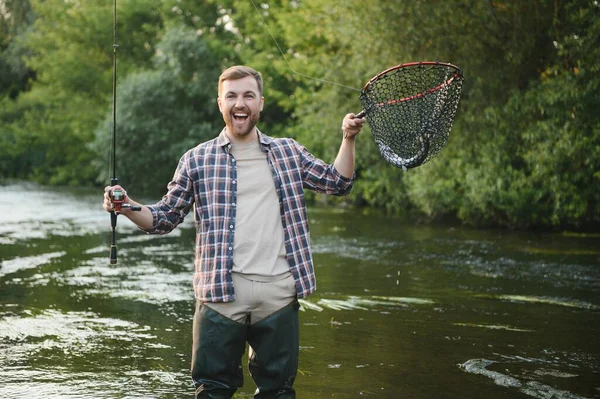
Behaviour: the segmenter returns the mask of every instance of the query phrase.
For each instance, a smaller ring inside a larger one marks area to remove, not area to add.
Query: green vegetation
[[[359,111],[358,89],[374,74],[398,63],[419,60],[440,60],[460,65],[466,79],[458,115],[447,147],[431,162],[406,174],[382,161],[367,131],[359,139],[356,186],[352,196],[342,200],[395,212],[410,212],[428,219],[453,218],[472,225],[497,225],[518,228],[596,229],[600,221],[600,120],[599,113],[600,5],[597,1],[577,0],[566,1],[534,0],[526,2],[463,0],[444,2],[371,0],[366,10],[363,1],[305,0],[255,1],[259,16],[252,1],[118,0],[118,177],[132,191],[160,195],[183,151],[217,134],[223,125],[216,104],[216,80],[222,68],[242,62],[264,72],[266,105],[260,129],[273,136],[293,136],[323,159],[334,159],[340,141],[339,122],[346,113]],[[112,129],[112,0],[81,1],[45,0],[0,0],[0,176],[63,185],[105,185],[109,179],[109,146]],[[283,57],[271,34],[285,53]]]

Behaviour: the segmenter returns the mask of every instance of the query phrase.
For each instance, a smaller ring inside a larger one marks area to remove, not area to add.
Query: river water
[[[300,367],[296,383],[299,398],[518,398],[563,399],[600,397],[600,234],[542,233],[471,229],[459,226],[420,225],[365,211],[339,210],[331,207],[309,209],[318,287],[317,293],[302,301]],[[169,236],[147,236],[121,216],[118,226],[119,264],[109,265],[110,218],[101,208],[101,190],[51,189],[23,183],[5,183],[0,185],[0,398],[193,398],[193,389],[189,375],[193,294],[191,283],[194,229],[191,219]],[[251,398],[255,387],[246,373],[245,385],[236,398]]]

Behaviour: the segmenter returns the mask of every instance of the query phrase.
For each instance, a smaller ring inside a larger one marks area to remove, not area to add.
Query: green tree
[[[0,7],[0,100],[6,96],[13,99],[22,91],[27,88],[28,79],[35,77],[33,73],[25,64],[23,58],[28,54],[27,50],[22,43],[22,38],[30,28],[35,18],[28,0],[6,0]]]
[[[176,25],[166,31],[153,58],[153,68],[129,74],[119,85],[117,96],[117,176],[126,188],[152,195],[162,194],[167,183],[170,179],[180,156],[187,150],[202,142],[217,136],[223,124],[216,102],[218,77],[221,67],[217,49],[213,50],[197,32],[182,25]],[[102,162],[96,164],[101,173],[99,180],[108,183],[109,179],[107,173],[109,163],[113,124],[111,113],[98,130],[96,140],[93,147],[97,153],[103,154]]]
[[[584,66],[574,75],[572,63],[587,62],[597,55],[590,46],[597,42],[598,28],[591,22],[598,14],[598,5],[587,1],[556,2],[547,0],[526,2],[461,0],[456,2],[426,2],[370,1],[368,13],[347,12],[363,7],[359,1],[344,2],[307,0],[273,5],[256,2],[270,30],[262,27],[249,5],[232,9],[231,15],[237,26],[251,38],[243,46],[247,62],[261,61],[266,55],[273,59],[271,72],[292,77],[294,93],[288,99],[280,98],[281,104],[290,103],[292,122],[285,132],[297,137],[319,156],[332,160],[339,142],[339,121],[344,113],[359,110],[356,90],[378,71],[401,62],[420,60],[441,60],[459,65],[466,77],[459,113],[448,146],[430,163],[404,174],[381,162],[367,134],[360,138],[355,196],[357,202],[393,210],[416,208],[432,218],[454,216],[468,223],[525,226],[579,225],[583,223],[597,223],[597,210],[592,209],[598,191],[590,178],[595,172],[573,173],[574,163],[558,168],[538,152],[552,147],[554,155],[561,147],[565,158],[576,155],[591,168],[594,164],[594,152],[585,157],[575,149],[595,145],[595,117],[588,107],[577,106],[577,125],[566,117],[577,102],[596,103],[589,97],[596,85]],[[589,49],[584,62],[581,54],[563,48],[563,43],[573,42]],[[539,104],[552,91],[561,92],[558,105]],[[588,138],[576,140],[565,132],[566,121],[569,131],[585,130]],[[275,36],[288,60],[268,48],[277,50],[270,33]],[[553,134],[533,135],[538,128]],[[533,184],[547,189],[524,189]],[[558,190],[561,198],[549,193]],[[539,107],[544,107],[546,114],[540,114]],[[549,117],[550,108],[554,109],[554,117]]]
[[[25,60],[28,68],[36,72],[36,78],[31,85],[31,89],[23,93],[14,102],[6,103],[2,111],[0,129],[2,133],[0,155],[0,167],[4,175],[33,179],[41,182],[57,184],[88,184],[93,181],[94,172],[90,164],[94,156],[87,146],[99,121],[104,115],[111,91],[112,45],[112,2],[108,0],[89,2],[66,2],[58,0],[30,0],[36,19],[31,29],[23,36],[22,43],[30,54]],[[131,1],[119,2],[120,66],[122,73],[148,62],[153,52],[152,43],[161,27],[160,15],[151,7],[152,1]]]
[[[474,225],[497,224],[514,227],[587,227],[599,225],[599,146],[597,69],[600,5],[588,0],[533,0],[528,2],[463,0],[448,2],[371,0],[367,9],[362,1],[306,0],[301,1],[169,0],[163,2],[119,0],[119,72],[118,137],[120,178],[152,193],[162,187],[184,149],[214,135],[222,123],[214,102],[217,74],[225,67],[243,62],[264,72],[266,105],[260,127],[270,135],[295,137],[319,157],[332,161],[339,147],[340,121],[347,112],[360,112],[359,91],[369,78],[385,68],[407,61],[436,60],[458,64],[466,77],[457,119],[447,146],[431,162],[405,173],[383,162],[367,128],[358,143],[355,192],[348,199],[358,205],[381,207],[391,212],[414,211],[433,219],[452,217]],[[16,78],[17,85],[0,92],[0,172],[4,175],[27,177],[53,183],[91,184],[100,171],[108,181],[107,149],[111,131],[112,1],[78,2],[30,0],[35,23],[23,15],[0,28],[0,69],[11,63],[10,71],[27,71],[30,84]],[[138,180],[150,163],[155,173],[152,183]],[[25,3],[6,1],[14,10],[27,10]],[[12,66],[25,59],[25,68]]]
[[[510,30],[515,39],[503,48],[504,59],[508,66],[498,70],[496,78],[487,74],[477,87],[471,87],[466,94],[466,103],[461,104],[461,114],[449,146],[438,159],[410,176],[411,199],[422,210],[433,217],[452,213],[471,225],[497,224],[515,227],[547,226],[570,227],[597,226],[599,219],[598,199],[599,119],[593,110],[598,105],[596,69],[597,46],[600,30],[598,23],[598,6],[585,0],[560,3],[538,2],[529,11],[506,3],[502,27],[514,18],[518,21],[534,20],[535,24],[519,24]],[[485,100],[486,88],[496,94]],[[482,79],[478,74],[466,79]],[[517,37],[528,36],[519,44]],[[529,37],[524,30],[528,28],[532,31]]]

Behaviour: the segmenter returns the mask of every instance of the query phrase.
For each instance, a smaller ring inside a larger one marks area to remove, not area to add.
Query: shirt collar
[[[217,146],[223,147],[230,146],[231,142],[229,138],[226,133],[226,128],[223,128],[219,135],[217,139]],[[257,131],[259,140],[262,146],[269,147],[272,141],[272,138],[264,134],[256,127]]]

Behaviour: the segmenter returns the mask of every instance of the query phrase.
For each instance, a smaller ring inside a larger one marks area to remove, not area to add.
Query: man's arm
[[[153,226],[153,216],[151,211],[145,206],[131,199],[125,194],[125,198],[127,199],[127,203],[133,206],[139,206],[142,211],[133,211],[127,208],[122,208],[119,214],[125,216],[129,219],[141,229],[144,230],[150,230]],[[114,205],[109,196],[110,190],[117,189],[121,189],[125,193],[125,191],[122,187],[118,186],[109,186],[105,187],[103,207],[107,212],[111,212],[114,208]]]
[[[335,169],[342,175],[347,178],[351,178],[354,173],[355,149],[355,140],[366,120],[365,118],[355,118],[355,114],[351,113],[345,116],[342,123],[342,127],[343,137],[339,152],[334,163]]]

